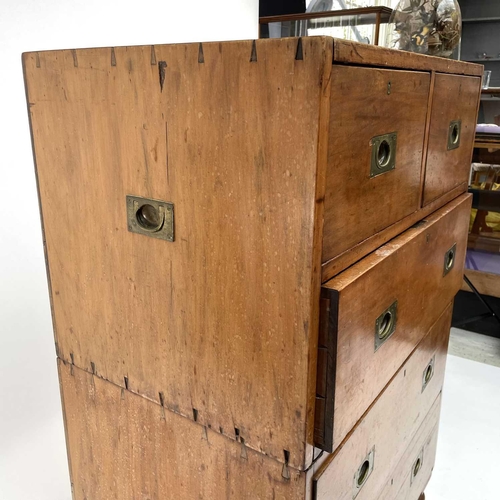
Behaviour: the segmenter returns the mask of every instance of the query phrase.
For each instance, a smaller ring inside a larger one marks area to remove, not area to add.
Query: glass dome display
[[[462,20],[460,7],[457,0],[400,0],[391,17],[389,22],[386,46],[407,51],[450,58],[457,58],[462,32]]]

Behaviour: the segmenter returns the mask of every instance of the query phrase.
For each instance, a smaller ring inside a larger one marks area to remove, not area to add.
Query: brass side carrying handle
[[[141,197],[126,195],[127,226],[130,232],[136,233],[172,242],[174,241],[174,207],[172,203]]]
[[[371,158],[370,177],[374,177],[395,169],[397,141],[397,132],[387,134],[373,137],[371,140],[372,151]]]
[[[357,497],[362,488],[366,483],[373,470],[374,466],[375,452],[375,448],[376,447],[372,448],[359,467],[354,476],[353,496],[353,500]]]
[[[450,122],[448,134],[448,144],[447,149],[450,150],[456,149],[460,146],[461,134],[461,120],[455,120]]]
[[[450,249],[445,252],[444,259],[443,272],[443,276],[446,276],[453,268],[455,264],[456,256],[456,250],[457,244],[455,243]]]
[[[423,372],[422,379],[422,392],[423,392],[431,380],[434,374],[435,356],[433,356],[433,357],[430,361],[426,367]]]
[[[397,311],[398,303],[399,302],[395,301],[376,319],[375,324],[375,351],[392,336],[395,331],[396,327],[397,319]]]

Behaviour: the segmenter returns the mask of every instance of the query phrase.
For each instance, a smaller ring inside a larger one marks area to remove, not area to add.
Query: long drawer
[[[441,397],[434,404],[431,410],[388,480],[377,500],[417,500],[426,486],[431,476],[435,463],[439,423]]]
[[[391,474],[398,466],[406,450],[410,445],[440,394],[443,382],[452,307],[450,303],[445,310],[413,353],[397,373],[390,383],[340,447],[328,458],[314,477],[315,500],[370,500],[377,499],[386,485],[392,478]],[[437,423],[437,417],[433,416],[434,422]]]
[[[463,229],[470,215],[470,196],[463,195],[325,284],[322,290],[318,362],[315,432],[315,445],[331,452],[338,446],[378,395],[458,291],[462,281],[462,271],[466,248],[466,241]]]

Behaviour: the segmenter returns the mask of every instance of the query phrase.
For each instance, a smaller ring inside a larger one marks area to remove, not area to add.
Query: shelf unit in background
[[[478,120],[479,123],[495,123],[495,116],[500,115],[500,2],[488,0],[460,0],[463,20],[463,27],[461,51],[461,58],[467,61],[482,64],[486,70],[492,71],[489,89],[482,90],[481,97],[481,103]],[[489,269],[476,270],[467,268],[464,273],[480,294],[496,297],[500,296],[500,275],[484,271]],[[475,251],[499,254],[499,239],[494,237],[492,233],[481,232],[475,235],[473,230],[469,235],[468,241],[469,257],[473,260]],[[475,140],[473,162],[489,164],[500,164],[500,144],[478,139]],[[482,216],[490,211],[500,210],[498,203],[499,192],[473,190],[474,198],[473,207],[482,212]],[[466,322],[467,329],[487,334],[490,319],[479,322]],[[466,300],[477,304],[477,299],[470,293]],[[462,289],[467,292],[472,292],[469,285],[464,281]],[[491,58],[486,59],[479,56],[485,53]],[[462,303],[458,300],[458,308],[463,307]],[[485,205],[485,198],[489,204]]]
[[[495,22],[500,21],[500,17],[483,17],[481,18],[474,18],[462,19],[463,24],[464,23],[478,23],[491,22]]]
[[[488,0],[460,0],[463,20],[463,29],[461,51],[461,58],[465,61],[478,63],[483,65],[485,69],[492,72],[490,83],[490,91],[482,92],[481,104],[478,123],[495,123],[495,116],[500,115],[500,92],[494,90],[495,88],[500,89],[500,2],[492,2]],[[488,55],[487,59],[480,56],[484,53]]]
[[[493,87],[500,87],[500,2],[492,2],[488,0],[461,0],[460,3],[463,17],[462,52],[462,59],[469,62],[473,62],[483,64],[486,70],[492,70],[492,75],[490,85]],[[489,58],[483,58],[478,55],[485,53],[489,56]]]

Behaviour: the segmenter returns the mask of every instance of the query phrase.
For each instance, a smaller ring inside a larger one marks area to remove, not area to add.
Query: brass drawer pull
[[[174,241],[174,221],[173,204],[162,201],[127,195],[126,199],[127,219],[128,231],[172,242]]]
[[[456,248],[457,244],[456,243],[445,253],[444,260],[443,276],[446,276],[453,268],[455,263],[456,257]]]
[[[424,463],[424,450],[422,449],[419,454],[415,461],[413,462],[411,470],[411,482],[409,483],[413,484],[413,482],[418,475],[422,468]]]
[[[395,168],[397,137],[397,132],[374,137],[371,140],[372,150],[370,174],[370,177],[374,177],[394,169]]]
[[[451,122],[449,126],[448,141],[448,150],[456,149],[460,146],[461,132],[461,120],[456,120]]]
[[[422,392],[423,392],[429,383],[432,378],[434,374],[435,355],[426,367],[423,373],[422,380]]]
[[[396,327],[397,319],[397,310],[398,302],[396,301],[378,317],[375,323],[375,351],[386,341],[392,336],[395,331]]]
[[[354,479],[353,500],[357,497],[361,489],[366,483],[374,468],[375,448],[373,448],[368,454],[359,467],[355,474]]]

